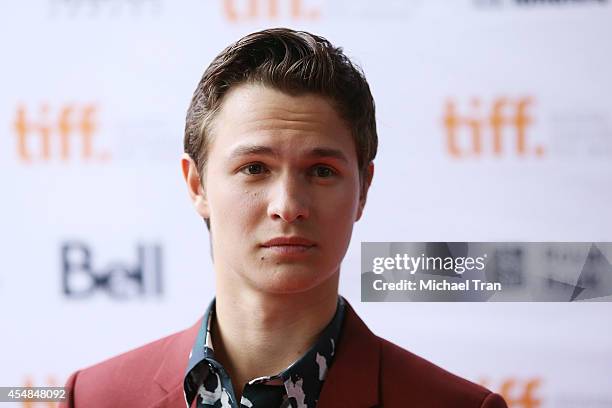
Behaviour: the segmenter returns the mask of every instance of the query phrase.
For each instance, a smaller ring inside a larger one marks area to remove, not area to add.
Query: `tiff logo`
[[[29,163],[36,161],[48,161],[52,159],[59,159],[65,162],[77,158],[87,161],[105,161],[110,158],[108,152],[94,152],[93,142],[98,126],[95,117],[97,110],[94,104],[76,105],[65,105],[56,110],[52,110],[48,104],[44,103],[34,113],[23,105],[18,106],[13,124],[13,128],[15,132],[17,141],[17,155],[22,162]],[[75,149],[75,143],[78,139],[81,149]]]
[[[500,393],[505,400],[509,408],[540,408],[542,405],[542,400],[536,395],[541,385],[541,380],[538,378],[531,378],[523,381],[513,378],[507,378],[501,382],[498,392]],[[486,387],[491,388],[487,380],[483,380],[479,383]]]
[[[162,295],[162,251],[160,245],[148,245],[138,244],[136,250],[136,261],[131,263],[122,261],[114,262],[102,267],[93,265],[93,252],[90,246],[80,241],[64,243],[61,248],[61,259],[63,291],[66,296],[74,298],[88,298],[96,292],[106,292],[111,298],[124,300],[149,296],[158,297]]]
[[[531,155],[540,156],[544,155],[544,148],[540,146],[529,147],[527,132],[533,120],[528,111],[532,103],[532,99],[528,97],[513,100],[503,97],[493,100],[489,107],[483,107],[479,98],[471,99],[470,108],[461,114],[454,99],[446,102],[443,118],[443,125],[446,131],[446,147],[449,154],[456,158],[475,157],[492,154],[496,156],[501,156],[505,154],[514,154],[518,156],[526,156]]]
[[[38,386],[43,387],[55,387],[59,386],[54,376],[48,374],[46,383],[43,385],[39,385],[35,384],[31,377],[27,376],[22,386],[23,387],[34,387]],[[59,403],[53,402],[42,402],[28,401],[24,401],[20,403],[22,408],[57,408]]]
[[[305,8],[302,0],[222,0],[223,14],[228,21],[233,23],[252,20],[261,19],[275,20],[279,18],[289,18],[293,20],[317,20],[320,16],[320,10],[314,7]]]

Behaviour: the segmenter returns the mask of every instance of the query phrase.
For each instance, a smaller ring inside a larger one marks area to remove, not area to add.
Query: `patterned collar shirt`
[[[228,373],[215,357],[211,337],[211,325],[215,308],[215,300],[212,301],[205,315],[189,357],[189,361],[184,381],[184,392],[187,407],[206,408],[314,408],[319,398],[320,392],[328,369],[331,365],[340,334],[345,312],[345,301],[338,295],[337,309],[331,321],[325,328],[316,342],[305,354],[283,371],[275,375],[255,378],[244,385],[240,402],[236,401],[234,388]]]

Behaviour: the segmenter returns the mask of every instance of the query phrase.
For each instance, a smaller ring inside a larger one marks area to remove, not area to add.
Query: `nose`
[[[297,221],[308,219],[310,210],[309,200],[309,192],[307,187],[305,181],[301,181],[299,176],[287,174],[281,177],[277,180],[277,184],[272,190],[270,200],[268,206],[268,216],[275,220],[282,220],[288,223],[293,223]]]

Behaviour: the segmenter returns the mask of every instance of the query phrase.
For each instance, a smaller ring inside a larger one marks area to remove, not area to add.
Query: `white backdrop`
[[[385,304],[360,303],[360,241],[612,241],[612,5],[607,0],[429,0],[391,1],[341,0],[32,0],[0,4],[0,41],[2,53],[0,84],[0,183],[2,189],[0,219],[0,313],[4,324],[0,354],[0,386],[62,385],[70,372],[191,325],[203,312],[214,292],[206,228],[191,208],[179,169],[185,112],[198,79],[212,58],[231,42],[252,31],[272,26],[287,26],[324,35],[362,66],[376,98],[380,144],[375,176],[364,218],[358,223],[343,267],[341,290],[373,331],[459,374],[504,393],[512,408],[612,407],[612,307],[609,303]],[[101,283],[94,291],[83,269],[87,263]],[[71,277],[67,294],[62,283],[66,269]],[[481,149],[471,143],[477,131]],[[494,145],[496,134],[502,141],[497,151]]]

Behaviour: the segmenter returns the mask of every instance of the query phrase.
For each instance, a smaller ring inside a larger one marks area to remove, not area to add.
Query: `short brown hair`
[[[232,87],[242,83],[260,83],[290,94],[314,93],[329,98],[351,129],[355,142],[362,185],[366,184],[368,164],[375,158],[378,142],[376,127],[374,101],[364,75],[360,68],[352,63],[340,47],[334,47],[327,39],[302,31],[296,31],[285,28],[275,28],[252,33],[242,38],[222,51],[207,68],[198,84],[187,112],[184,141],[184,149],[195,162],[201,176],[206,166],[211,121],[218,111],[225,93]]]

